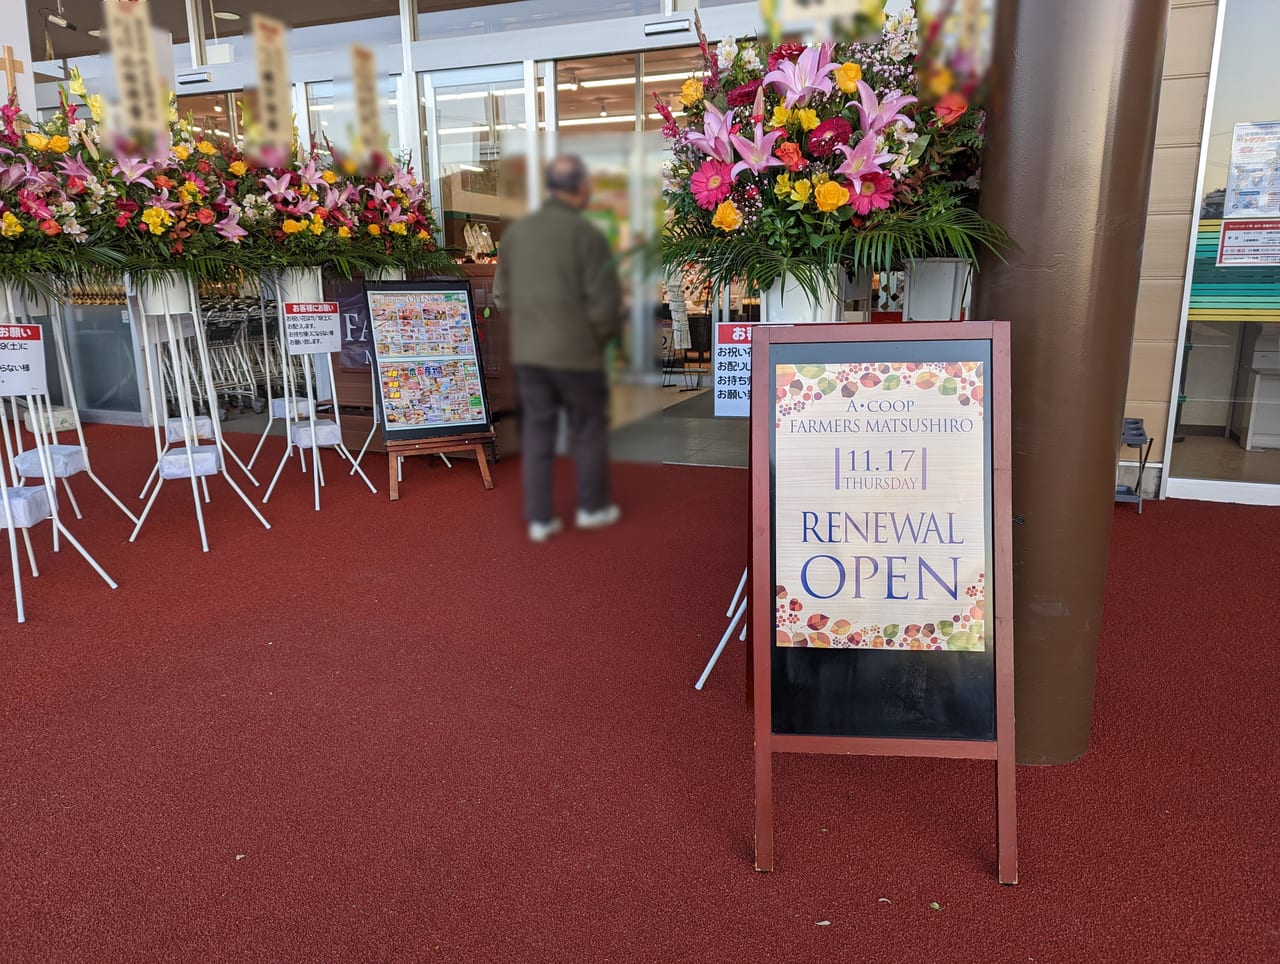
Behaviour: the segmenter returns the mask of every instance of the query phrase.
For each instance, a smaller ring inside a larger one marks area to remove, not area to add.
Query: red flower
[[[210,225],[217,219],[215,214],[210,208],[202,208],[197,211],[196,216],[197,221],[203,225]]]
[[[778,63],[785,59],[795,61],[805,51],[805,44],[790,42],[781,44],[768,54],[768,66],[770,71],[777,69]]]
[[[948,126],[959,120],[968,110],[968,103],[962,95],[953,92],[946,95],[941,98],[935,108],[935,113],[943,126]]]
[[[66,185],[66,193],[69,195],[77,195],[81,193],[85,190],[85,182],[80,178],[74,175],[68,177]]]
[[[810,133],[808,144],[810,152],[816,157],[825,157],[833,155],[840,144],[847,145],[852,135],[852,126],[842,118],[834,117],[823,121]]]
[[[116,198],[115,205],[118,210],[130,215],[137,212],[141,207],[138,203],[126,198]]]
[[[209,174],[212,168],[208,161],[204,160],[200,160],[196,166],[198,171],[203,174]]]
[[[762,86],[762,80],[757,79],[732,89],[727,94],[727,103],[729,107],[749,106],[754,102],[757,90]]]
[[[774,154],[786,167],[788,171],[797,172],[808,166],[808,162],[803,156],[798,144],[788,141],[781,141],[774,147]]]
[[[58,235],[62,232],[62,228],[56,220],[50,218],[40,222],[39,227],[42,232],[51,237]]]
[[[158,189],[165,189],[174,187],[174,183],[171,179],[164,175],[160,175],[154,178],[154,183]]]
[[[130,219],[130,215],[122,212],[123,213],[118,214],[115,220],[115,223],[118,228],[122,228],[126,227]]]

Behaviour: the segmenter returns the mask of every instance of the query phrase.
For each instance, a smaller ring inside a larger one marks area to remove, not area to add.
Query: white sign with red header
[[[340,351],[342,347],[342,338],[339,311],[340,307],[338,302],[313,302],[309,303],[284,303],[285,331],[289,355],[304,355],[325,354]]]
[[[47,394],[48,389],[42,329],[39,325],[0,324],[0,397]]]
[[[1221,267],[1272,266],[1280,265],[1280,218],[1223,220],[1222,224],[1217,264]]]
[[[751,337],[754,323],[720,323],[715,326],[715,336],[713,370],[714,413],[716,417],[750,417]]]

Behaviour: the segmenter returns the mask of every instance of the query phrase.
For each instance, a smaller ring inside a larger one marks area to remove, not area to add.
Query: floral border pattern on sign
[[[803,412],[812,404],[837,393],[847,400],[860,392],[893,391],[913,387],[954,398],[959,406],[968,408],[975,417],[981,418],[984,407],[983,362],[943,362],[926,362],[858,363],[836,366],[814,365],[778,365],[775,370],[775,427],[781,428],[781,418]]]
[[[822,612],[804,616],[804,603],[781,585],[775,586],[775,646],[798,648],[867,649],[980,652],[985,650],[985,573],[980,573],[975,584],[965,587],[965,601],[957,603],[952,615],[921,624],[865,624],[857,628],[847,619],[839,618],[832,620]]]

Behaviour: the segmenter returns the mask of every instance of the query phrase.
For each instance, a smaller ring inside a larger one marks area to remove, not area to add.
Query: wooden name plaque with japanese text
[[[1016,883],[1008,325],[998,321],[884,327],[871,325],[758,326],[754,331],[751,407],[752,587],[757,803],[756,866],[773,869],[772,754],[779,751],[987,759],[997,762],[998,866],[1000,882]]]

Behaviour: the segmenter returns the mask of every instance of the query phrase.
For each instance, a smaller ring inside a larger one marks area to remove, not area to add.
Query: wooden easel
[[[493,431],[468,435],[434,439],[388,440],[386,444],[389,472],[389,495],[391,502],[399,499],[399,458],[421,455],[443,455],[448,453],[474,451],[485,490],[493,490],[493,484],[484,447],[494,443],[496,437]]]

